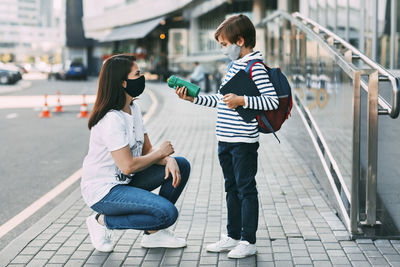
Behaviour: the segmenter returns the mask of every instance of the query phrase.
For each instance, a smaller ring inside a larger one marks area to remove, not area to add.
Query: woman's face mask
[[[221,51],[224,55],[228,56],[231,60],[236,60],[238,59],[240,55],[241,47],[235,44],[231,44],[231,45],[222,48]]]
[[[143,92],[145,88],[145,78],[143,75],[136,79],[127,79],[126,82],[126,86],[124,89],[128,95],[129,95],[134,98],[135,97],[136,97],[143,93]]]

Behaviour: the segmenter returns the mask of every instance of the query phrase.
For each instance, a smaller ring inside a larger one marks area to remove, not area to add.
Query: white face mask
[[[229,57],[232,60],[236,60],[238,59],[240,55],[241,47],[235,44],[232,44],[227,47],[225,47],[221,48],[221,52],[225,55]]]

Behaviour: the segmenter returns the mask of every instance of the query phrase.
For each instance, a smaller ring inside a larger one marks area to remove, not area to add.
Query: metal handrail
[[[367,160],[366,209],[366,221],[360,223],[372,226],[376,224],[377,182],[378,132],[378,115],[388,115],[392,118],[398,118],[400,107],[400,79],[362,53],[347,42],[326,28],[296,12],[292,14],[282,11],[276,11],[261,21],[257,26],[263,26],[279,18],[285,19],[292,25],[291,40],[297,39],[295,28],[310,37],[333,58],[335,62],[353,81],[353,147],[351,194],[350,195],[340,170],[323,137],[311,115],[302,105],[299,99],[295,94],[295,99],[301,107],[304,117],[300,114],[318,153],[324,168],[329,163],[331,167],[329,171],[325,170],[342,214],[348,228],[352,234],[356,235],[360,234],[358,223],[360,222],[359,201],[360,161],[361,101],[361,88],[366,91],[368,95],[367,118]],[[390,81],[392,96],[391,106],[384,98],[379,96],[379,81]],[[369,67],[361,68],[354,65],[352,60],[360,60]],[[368,80],[360,79],[362,75],[368,75]],[[344,205],[350,205],[350,210],[346,210]],[[342,198],[342,192],[347,199]],[[291,56],[293,51],[291,43]],[[304,41],[304,37],[299,39]],[[337,45],[341,45],[340,49]]]
[[[397,118],[399,114],[400,108],[400,85],[399,78],[395,77],[394,75],[377,63],[372,60],[357,49],[349,43],[334,33],[329,30],[297,12],[292,14],[293,17],[303,20],[306,24],[310,24],[315,27],[318,27],[318,29],[328,35],[328,36],[333,38],[333,41],[338,41],[341,45],[349,50],[359,59],[365,62],[369,66],[373,69],[377,70],[379,74],[385,77],[390,81],[392,88],[392,102],[391,107],[384,98],[379,97],[378,101],[380,106],[386,110],[385,112],[380,109],[380,115],[388,115],[392,118]],[[368,87],[365,82],[360,82],[364,90],[368,91]]]
[[[324,32],[328,37],[333,38],[333,40],[336,44],[340,44],[353,53],[354,57],[363,61],[373,69],[377,70],[380,75],[390,81],[392,87],[391,106],[387,101],[381,97],[378,98],[379,104],[383,109],[379,110],[379,115],[388,115],[392,118],[397,118],[400,112],[400,79],[395,76],[387,70],[377,63],[373,61],[353,46],[334,33],[322,26],[297,12],[290,14],[278,10],[273,13],[261,21],[257,26],[261,26],[264,25],[280,16],[283,17],[295,25],[308,34],[313,35],[320,44],[339,60],[338,64],[349,74],[358,70],[353,64],[344,58],[342,54],[335,50],[332,46],[328,45],[324,39],[312,29],[307,26],[311,25],[319,31]],[[367,83],[361,81],[361,86],[367,93],[368,89]]]

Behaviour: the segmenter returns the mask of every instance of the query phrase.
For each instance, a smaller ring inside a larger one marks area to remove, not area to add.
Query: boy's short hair
[[[218,36],[222,36],[228,40],[233,44],[238,40],[240,36],[243,37],[245,47],[254,48],[256,41],[256,33],[254,25],[248,17],[242,14],[238,14],[240,15],[235,15],[228,18],[222,22],[215,32],[214,37],[218,42]]]

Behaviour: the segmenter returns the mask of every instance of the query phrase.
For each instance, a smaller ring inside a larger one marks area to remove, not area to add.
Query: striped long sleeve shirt
[[[259,138],[258,123],[256,119],[254,119],[249,123],[245,122],[237,112],[233,109],[229,109],[222,99],[223,95],[218,92],[217,94],[209,95],[199,95],[194,101],[195,104],[211,107],[216,107],[218,111],[216,129],[216,133],[218,141],[234,143],[238,142],[251,143],[257,142]],[[266,68],[262,64],[258,63],[252,67],[252,78],[260,92],[261,96],[244,96],[245,104],[244,108],[260,110],[273,110],[278,108],[279,101],[275,90],[269,78]],[[234,61],[231,67],[227,72],[223,80],[220,88],[226,84],[239,70],[244,70],[250,60],[257,59],[264,60],[260,52],[257,51],[246,55],[244,57]]]

